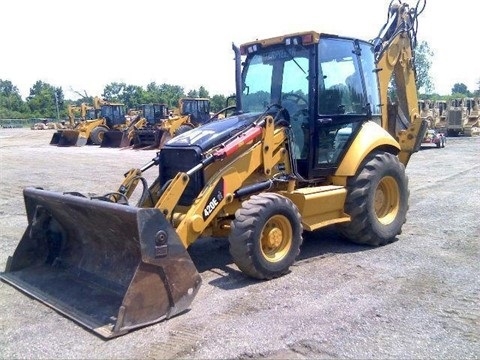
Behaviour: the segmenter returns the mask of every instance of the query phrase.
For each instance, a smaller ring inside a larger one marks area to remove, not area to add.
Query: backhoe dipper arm
[[[376,63],[379,79],[381,99],[387,100],[390,81],[393,75],[396,86],[395,90],[398,100],[398,116],[389,116],[385,108],[382,117],[382,127],[390,132],[399,142],[401,149],[398,155],[401,162],[406,166],[412,153],[418,151],[427,124],[421,118],[418,112],[418,100],[416,84],[416,74],[414,60],[414,49],[416,45],[416,37],[417,17],[425,7],[425,0],[422,9],[418,10],[420,1],[414,9],[410,9],[407,4],[399,2],[390,4],[389,18],[376,40],[374,40]]]

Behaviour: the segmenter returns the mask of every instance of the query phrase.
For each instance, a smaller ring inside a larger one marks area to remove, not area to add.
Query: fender
[[[358,134],[345,155],[336,172],[335,175],[340,177],[349,176],[354,176],[358,168],[367,155],[377,148],[382,147],[391,149],[392,153],[397,154],[401,149],[399,144],[389,133],[376,123],[372,121],[369,121],[363,124]]]

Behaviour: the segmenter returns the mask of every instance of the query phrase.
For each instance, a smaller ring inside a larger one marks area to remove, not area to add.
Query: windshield
[[[308,108],[309,72],[309,58],[311,51],[303,46],[292,46],[286,47],[282,45],[261,50],[254,54],[247,57],[242,76],[243,83],[242,102],[244,112],[263,112],[270,104],[277,104],[285,106],[291,114],[299,110],[299,104],[303,108]],[[290,96],[289,102],[290,108],[287,105],[286,96]]]

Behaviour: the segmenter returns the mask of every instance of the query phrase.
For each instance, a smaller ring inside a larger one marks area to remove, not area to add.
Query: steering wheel
[[[293,93],[286,93],[288,94],[284,94],[282,98],[282,102],[284,100],[288,101],[292,101],[298,106],[300,106],[302,101],[306,107],[308,103],[306,99],[300,95]],[[293,98],[293,100],[288,99],[290,98]]]
[[[295,120],[300,116],[305,116],[308,112],[308,101],[303,97],[297,94],[293,93],[289,93],[282,96],[282,104],[288,111],[291,118]]]

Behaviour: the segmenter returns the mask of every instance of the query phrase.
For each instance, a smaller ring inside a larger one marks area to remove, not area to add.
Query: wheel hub
[[[268,233],[267,240],[267,246],[270,248],[277,248],[282,243],[283,235],[282,230],[277,227],[273,227],[275,228],[270,229]]]
[[[262,232],[261,245],[262,251],[266,259],[273,262],[281,261],[288,253],[292,244],[293,231],[288,219],[282,215],[274,215],[265,225]]]
[[[400,202],[399,188],[397,183],[393,177],[387,176],[382,179],[378,185],[375,192],[374,204],[375,212],[379,221],[383,224],[390,224],[395,218],[399,210]]]

